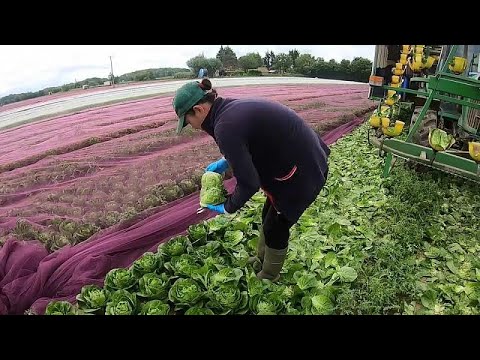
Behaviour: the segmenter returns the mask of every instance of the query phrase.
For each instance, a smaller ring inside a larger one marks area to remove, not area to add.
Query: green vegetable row
[[[421,172],[399,161],[388,179],[382,179],[383,162],[376,149],[367,146],[365,133],[368,127],[362,126],[359,130],[341,139],[332,147],[329,178],[325,189],[292,229],[288,254],[278,283],[256,279],[255,272],[260,270],[247,265],[247,260],[255,251],[264,197],[259,193],[236,215],[222,215],[189,228],[187,236],[179,236],[159,246],[157,253],[146,253],[128,269],[114,269],[107,274],[103,287],[85,286],[77,297],[78,303],[52,302],[47,308],[46,314],[145,314],[149,315],[174,314],[448,314],[480,314],[480,194],[478,185],[435,171]]]

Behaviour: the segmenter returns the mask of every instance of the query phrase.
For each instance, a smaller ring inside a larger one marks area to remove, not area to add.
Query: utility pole
[[[111,69],[111,76],[112,86],[114,86],[114,78],[113,69],[112,58],[110,55]]]

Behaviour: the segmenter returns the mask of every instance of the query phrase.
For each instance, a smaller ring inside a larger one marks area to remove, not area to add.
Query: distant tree
[[[273,68],[280,71],[281,73],[285,72],[291,68],[292,64],[292,59],[290,55],[283,53],[281,53],[276,56],[275,61]]]
[[[263,62],[265,66],[266,66],[268,70],[272,69],[275,63],[275,55],[272,50],[271,52],[266,52],[264,59],[263,57]]]
[[[237,68],[238,64],[237,56],[236,55],[234,51],[228,46],[225,47],[225,49],[222,45],[216,56],[216,58],[220,60],[223,66],[223,68],[231,70]]]
[[[202,68],[208,68],[210,65],[209,60],[202,54],[199,55],[194,57],[190,59],[186,63],[188,67],[190,67],[194,74],[198,74],[199,70]]]
[[[260,54],[256,53],[249,53],[244,56],[240,57],[238,60],[238,62],[241,68],[245,71],[249,69],[255,69],[261,66],[262,66],[263,62],[261,57]]]
[[[340,70],[345,71],[343,72],[348,72],[350,70],[350,66],[351,64],[350,60],[347,60],[343,59],[340,63],[340,67],[339,65]]]
[[[368,82],[372,67],[372,63],[369,59],[360,57],[355,57],[352,61],[350,65],[350,69],[352,76],[352,80],[362,82]]]
[[[296,60],[300,55],[299,51],[295,49],[294,50],[290,50],[289,52],[289,56],[290,56],[292,60],[292,64],[294,64]]]
[[[312,55],[308,54],[302,54],[297,57],[294,63],[294,70],[298,73],[308,76],[313,76],[314,68],[315,68],[316,60]]]
[[[216,71],[221,69],[223,65],[222,66],[222,62],[219,59],[215,58],[209,58],[208,61],[208,66],[206,67],[208,71],[209,76],[212,77],[215,73]]]

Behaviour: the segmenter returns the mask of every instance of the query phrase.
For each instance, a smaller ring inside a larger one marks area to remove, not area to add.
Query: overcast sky
[[[30,91],[37,91],[50,86],[58,86],[92,77],[107,77],[110,72],[110,63],[109,56],[112,56],[114,74],[118,76],[128,72],[150,68],[173,67],[186,67],[187,60],[203,52],[206,57],[215,57],[221,45],[66,45],[0,45],[0,97],[13,93],[18,93]],[[272,51],[277,54],[296,48],[301,53],[309,53],[317,57],[322,57],[326,60],[334,59],[338,61],[345,59],[351,60],[355,57],[365,57],[373,60],[374,45],[230,45],[238,57],[250,52],[259,52],[263,57],[266,51]]]

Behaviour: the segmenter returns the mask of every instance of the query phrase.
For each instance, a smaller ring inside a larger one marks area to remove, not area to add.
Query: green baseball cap
[[[178,89],[175,94],[173,101],[173,106],[176,113],[179,119],[177,127],[177,134],[179,134],[186,125],[185,120],[185,114],[199,101],[209,92],[202,89],[199,82],[194,81],[185,84]]]

